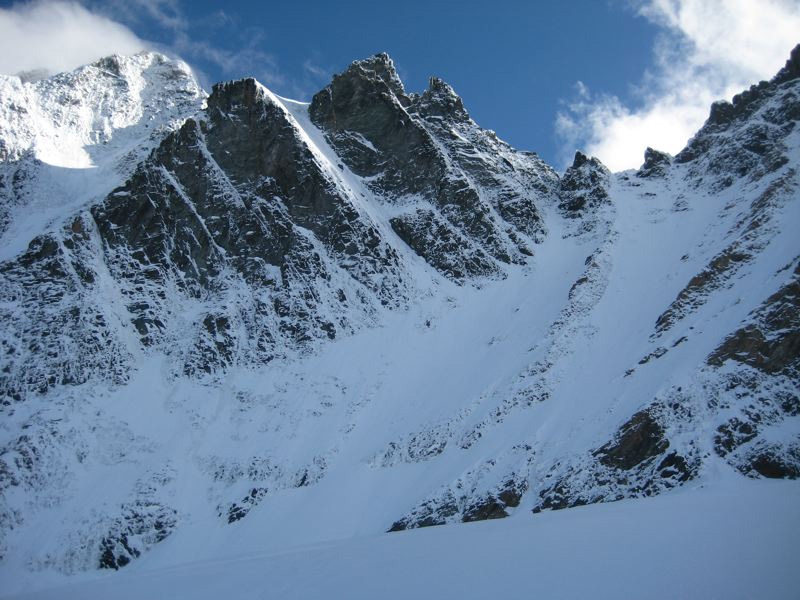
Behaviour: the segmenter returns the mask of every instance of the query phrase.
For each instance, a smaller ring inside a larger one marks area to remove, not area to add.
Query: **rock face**
[[[184,372],[213,372],[233,363],[267,361],[286,348],[352,331],[359,322],[368,322],[377,305],[402,305],[409,289],[397,251],[384,241],[378,224],[360,212],[351,195],[320,162],[302,138],[298,124],[281,103],[252,79],[214,86],[203,120],[188,120],[179,131],[168,137],[127,183],[92,211],[114,278],[127,283],[124,290],[132,318],[143,344],[173,343],[164,316],[176,298],[162,299],[159,292],[172,282],[187,304],[203,296],[208,310],[197,323],[196,345],[184,359]]]
[[[119,182],[124,181],[166,134],[180,125],[185,118],[199,110],[205,96],[187,65],[158,54],[145,52],[130,57],[112,56],[74,71],[27,83],[16,77],[0,76],[0,240],[10,252],[20,252],[31,238],[31,230],[42,226],[33,220],[39,212],[52,221],[69,218],[71,214],[101,199]]]
[[[672,158],[669,154],[652,149],[648,147],[645,152],[644,159],[644,163],[637,173],[637,176],[645,178],[654,177],[662,177],[666,175],[672,162]]]
[[[244,539],[274,549],[337,537],[488,519],[661,493],[694,480],[710,484],[724,468],[745,478],[797,478],[800,473],[800,355],[798,205],[800,73],[798,48],[779,75],[712,109],[707,123],[675,158],[649,148],[639,172],[615,174],[581,152],[561,177],[534,154],[515,150],[475,123],[453,88],[434,76],[421,94],[407,92],[385,53],[352,64],[307,104],[280,98],[251,78],[220,84],[206,97],[184,66],[156,54],[116,57],[43,81],[0,80],[0,568],[18,577],[30,570],[120,569],[146,552],[209,540],[203,554]],[[52,532],[33,544],[33,527]]]
[[[708,120],[688,144],[675,158],[676,163],[691,163],[690,173],[698,181],[706,180],[719,189],[730,186],[737,177],[746,177],[753,182],[775,172],[789,162],[785,140],[791,134],[800,115],[800,101],[796,90],[797,72],[800,56],[796,46],[785,66],[771,81],[763,81],[734,97],[731,102],[719,101],[712,105]]]
[[[746,364],[769,375],[782,374],[795,379],[800,377],[800,262],[795,267],[790,281],[774,294],[769,297],[752,315],[749,323],[733,333],[707,358],[710,365],[721,366],[727,359]]]
[[[567,169],[560,183],[560,190],[558,207],[564,217],[576,220],[579,225],[576,233],[589,232],[596,227],[598,215],[601,209],[611,204],[609,193],[610,179],[610,172],[596,157],[589,158],[580,152],[576,152],[572,166]]]
[[[613,443],[606,444],[595,453],[603,464],[623,470],[629,470],[642,462],[660,454],[669,447],[669,443],[664,437],[664,430],[649,412],[644,411],[636,414],[621,428],[619,436]]]
[[[450,85],[432,77],[428,88],[422,95],[406,94],[389,56],[382,54],[353,64],[313,98],[309,111],[313,122],[325,132],[328,141],[352,172],[369,179],[370,188],[397,213],[390,221],[395,232],[422,257],[446,275],[460,282],[474,276],[496,276],[502,273],[501,264],[520,263],[533,252],[532,247],[545,232],[542,218],[532,198],[552,198],[559,181],[554,171],[533,155],[517,152],[474,123]]]
[[[707,359],[710,366],[723,367],[727,361],[747,365],[749,369],[728,377],[728,384],[744,401],[739,410],[718,428],[714,448],[715,452],[745,474],[753,477],[784,478],[800,478],[800,440],[790,439],[767,441],[765,433],[786,425],[800,414],[800,401],[796,393],[797,382],[800,378],[800,305],[800,261],[791,273],[789,281],[749,315],[742,327],[731,333]]]

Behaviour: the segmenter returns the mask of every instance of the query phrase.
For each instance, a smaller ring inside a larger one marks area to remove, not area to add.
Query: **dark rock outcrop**
[[[572,166],[568,168],[560,182],[560,195],[559,208],[564,216],[576,219],[592,213],[599,207],[610,202],[608,191],[610,173],[606,167],[595,157],[590,158],[580,152],[576,152]]]
[[[228,524],[234,523],[244,518],[267,494],[268,490],[265,488],[256,487],[251,489],[249,493],[237,503],[233,503],[227,507],[226,511],[220,510],[220,516],[225,517]]]
[[[672,157],[667,153],[656,150],[649,147],[645,151],[644,158],[644,162],[642,166],[637,172],[637,176],[642,178],[663,177],[666,175],[672,163]]]
[[[544,227],[534,201],[535,196],[547,197],[554,191],[557,178],[549,167],[532,155],[515,151],[475,124],[451,87],[438,78],[431,78],[429,87],[422,95],[406,95],[389,57],[382,54],[353,64],[313,98],[309,111],[312,121],[325,132],[329,142],[353,173],[369,178],[371,188],[382,200],[408,207],[408,212],[392,220],[393,229],[420,255],[442,272],[460,281],[466,277],[499,276],[504,263],[522,263],[532,252],[529,244],[544,235]],[[446,249],[429,246],[440,234],[451,240],[463,239],[461,256],[450,243]],[[487,258],[476,263],[462,254],[473,255],[477,253]]]
[[[697,182],[706,180],[718,189],[729,187],[736,177],[746,177],[751,180],[757,180],[767,174],[774,172],[789,162],[784,141],[787,135],[793,131],[800,116],[800,96],[794,84],[798,77],[798,60],[800,45],[793,49],[789,60],[784,68],[770,81],[763,81],[734,96],[731,102],[719,101],[712,105],[709,117],[704,125],[675,158],[676,163],[691,163],[690,172]],[[774,98],[780,96],[780,103],[770,102]]]
[[[469,522],[504,518],[509,516],[507,509],[519,506],[522,496],[527,489],[527,484],[524,482],[514,481],[513,479],[506,482],[496,493],[492,493],[468,506],[462,516],[462,522]]]
[[[682,484],[694,478],[699,468],[700,458],[695,455],[686,455],[676,450],[668,451],[671,445],[663,421],[673,410],[657,403],[633,415],[619,430],[613,439],[593,452],[581,462],[573,466],[557,464],[553,466],[552,473],[563,473],[552,482],[547,482],[539,492],[539,498],[533,509],[534,514],[546,510],[556,510],[600,502],[608,502],[634,497],[649,496]]]
[[[617,439],[605,445],[595,452],[601,463],[618,469],[629,470],[646,460],[662,454],[669,446],[669,442],[664,436],[664,430],[648,411],[639,411],[621,429]]]
[[[100,542],[100,553],[98,568],[117,570],[125,566],[138,557],[151,546],[164,540],[171,534],[177,523],[177,514],[174,509],[151,503],[137,502],[123,507],[122,516],[112,524],[108,532]]]
[[[476,499],[462,508],[454,497],[449,496],[447,500],[424,503],[415,509],[414,513],[393,523],[387,532],[393,532],[419,528],[443,525],[455,519],[465,523],[471,522],[504,518],[508,516],[507,508],[513,508],[519,505],[522,493],[517,488],[513,487],[496,494],[493,493]]]
[[[778,291],[771,295],[753,315],[749,323],[732,333],[708,358],[708,363],[720,367],[725,361],[730,360],[749,365],[770,375],[783,374],[793,378],[800,378],[800,262],[794,270],[792,279]]]

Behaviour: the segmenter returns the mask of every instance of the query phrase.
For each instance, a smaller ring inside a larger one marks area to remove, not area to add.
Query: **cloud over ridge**
[[[50,73],[67,71],[112,53],[131,54],[147,48],[148,44],[139,38],[129,29],[120,23],[88,10],[76,2],[48,1],[38,1],[0,9],[0,73],[12,75],[21,72],[43,69]]]
[[[663,28],[654,48],[655,67],[644,75],[634,94],[639,101],[638,106],[628,106],[615,96],[596,94],[578,81],[576,97],[557,115],[556,134],[562,142],[562,158],[565,162],[578,146],[598,157],[613,170],[635,168],[641,164],[644,150],[648,145],[673,153],[678,152],[705,120],[712,101],[727,99],[760,80],[769,78],[782,67],[792,47],[800,41],[800,3],[794,0],[633,0],[632,5],[639,15]]]

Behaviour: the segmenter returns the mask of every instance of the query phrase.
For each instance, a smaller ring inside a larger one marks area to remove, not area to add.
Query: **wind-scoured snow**
[[[24,82],[15,76],[0,75],[0,175],[4,186],[0,187],[0,260],[8,260],[23,250],[30,240],[84,207],[101,200],[126,179],[168,131],[173,130],[200,108],[206,96],[186,64],[152,52],[143,52],[132,56],[111,56],[77,70],[32,82]]]

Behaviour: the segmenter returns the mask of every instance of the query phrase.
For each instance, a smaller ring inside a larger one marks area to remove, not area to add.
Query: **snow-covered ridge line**
[[[16,76],[2,76],[0,94],[0,130],[3,142],[2,160],[17,160],[30,149],[36,159],[53,166],[69,168],[89,168],[95,165],[86,147],[106,145],[113,140],[116,131],[138,125],[156,132],[174,120],[183,120],[189,114],[175,114],[174,109],[181,100],[179,95],[205,97],[187,64],[154,52],[142,52],[131,56],[113,55],[69,73],[63,73],[37,81],[24,83]],[[126,149],[112,147],[102,154],[113,154]],[[135,137],[126,144],[130,146],[140,141]],[[146,139],[151,132],[140,132],[139,136]]]
[[[132,56],[110,56],[69,73],[62,73],[39,81],[23,83],[18,77],[0,77],[0,233],[0,260],[6,260],[20,253],[35,236],[61,224],[91,203],[99,201],[124,181],[168,132],[176,129],[202,107],[206,96],[186,64],[154,52],[143,52]]]
[[[789,77],[759,86],[731,112],[716,114],[693,141],[691,158],[649,152],[642,170],[612,175],[598,160],[579,154],[562,178],[535,156],[516,151],[473,122],[452,89],[435,80],[423,95],[406,94],[387,55],[355,63],[306,104],[278,97],[251,78],[214,86],[203,110],[164,134],[119,186],[101,198],[80,197],[80,212],[41,205],[51,223],[0,267],[0,577],[18,591],[124,567],[130,573],[245,555],[278,555],[292,548],[380,536],[385,531],[504,517],[508,527],[546,511],[697,488],[739,490],[800,475],[800,430],[797,295],[799,240],[789,225],[800,220],[795,166],[800,160],[800,78]],[[658,318],[677,302],[681,314],[660,332]],[[746,259],[726,249],[747,248]],[[692,302],[678,302],[687,288]]]

